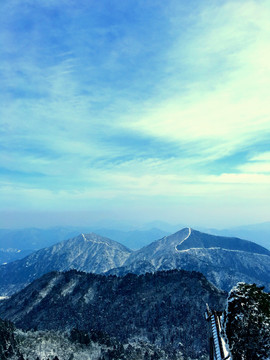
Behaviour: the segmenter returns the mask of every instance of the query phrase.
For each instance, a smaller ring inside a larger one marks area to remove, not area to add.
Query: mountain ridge
[[[5,265],[0,266],[0,295],[9,295],[21,289],[32,281],[47,272],[55,270],[60,271],[75,269],[88,272],[113,274],[121,276],[129,272],[139,274],[161,270],[180,269],[202,272],[215,285],[227,291],[239,281],[254,282],[269,287],[270,281],[270,251],[252,242],[236,238],[222,237],[203,233],[190,228],[184,228],[173,234],[157,240],[137,251],[132,251],[116,241],[93,233],[80,235],[74,238],[63,241],[48,248],[42,249],[29,255],[25,258]]]
[[[180,269],[180,268],[191,271],[200,271],[212,282],[217,286],[227,291],[239,281],[254,282],[269,288],[270,278],[270,251],[250,241],[234,238],[222,237],[203,233],[190,228],[185,228],[173,234],[155,241],[130,255],[121,269],[113,269],[108,272],[110,274],[123,275],[131,270],[137,274],[144,273],[146,268],[151,268],[155,271],[159,270]]]

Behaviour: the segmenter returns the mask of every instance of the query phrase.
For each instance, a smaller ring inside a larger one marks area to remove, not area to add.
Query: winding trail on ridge
[[[190,227],[187,229],[189,230],[188,234],[179,244],[175,245],[175,248],[176,252],[182,252],[176,248],[181,245],[184,241],[188,239],[191,234],[191,230],[192,231]]]

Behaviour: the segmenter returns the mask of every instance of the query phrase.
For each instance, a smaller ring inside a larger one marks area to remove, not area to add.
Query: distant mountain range
[[[138,276],[133,274],[120,278],[113,276],[105,276],[93,274],[88,274],[72,270],[64,273],[53,272],[43,276],[9,299],[0,302],[0,317],[13,321],[17,326],[23,329],[50,330],[66,331],[74,328],[86,331],[95,330],[115,338],[123,344],[137,344],[141,347],[145,344],[151,344],[166,353],[162,358],[179,359],[208,359],[208,348],[207,323],[204,318],[206,303],[217,310],[223,310],[225,306],[226,293],[216,288],[200,273],[173,270],[166,272],[160,272]],[[157,355],[154,359],[160,359]]]
[[[54,227],[56,228],[44,229],[37,229],[33,228],[16,230],[0,229],[0,264],[7,262],[11,262],[21,258],[35,251],[74,237],[82,233],[91,233],[93,232],[105,237],[115,240],[134,250],[137,250],[155,240],[169,234],[169,232],[154,228],[139,230],[121,230],[105,228],[77,227]]]
[[[157,221],[146,224],[144,227],[123,226],[119,223],[115,224],[100,224],[95,226],[57,227],[45,229],[40,229],[32,228],[15,230],[9,229],[0,229],[0,264],[13,261],[22,258],[22,254],[25,256],[31,252],[50,246],[64,240],[72,238],[82,233],[96,233],[100,235],[111,239],[121,243],[125,246],[133,250],[137,250],[149,244],[153,241],[176,232],[185,226],[176,225],[172,225],[165,222]],[[211,228],[200,228],[200,231],[215,235],[231,237],[236,237],[252,241],[270,250],[270,222],[265,223],[220,230]],[[111,225],[111,227],[106,226]]]
[[[170,232],[153,227],[153,228],[142,230],[123,231],[111,229],[102,228],[93,230],[93,232],[100,234],[102,236],[108,237],[123,244],[124,245],[133,250],[137,250],[147,245],[153,241],[162,237],[170,234]]]
[[[34,251],[30,250],[23,250],[12,248],[8,249],[0,249],[0,264],[4,264],[10,262],[26,257],[28,255]]]
[[[255,242],[260,245],[266,247],[269,251],[270,249],[270,222],[264,222],[266,223],[248,225],[244,226],[235,227],[227,229],[217,230],[219,229],[204,229],[203,231],[213,234],[218,235],[231,237],[229,236],[235,236]]]
[[[6,249],[10,248],[24,250],[32,250],[34,251],[46,247],[50,246],[56,243],[78,235],[80,232],[84,232],[83,230],[79,231],[77,228],[63,227],[54,227],[56,228],[42,229],[31,228],[14,230],[12,229],[0,229],[0,248]]]
[[[117,242],[92,233],[87,235],[83,234],[52,246],[33,253],[23,259],[0,266],[0,295],[9,295],[21,289],[34,280],[46,273],[55,270],[60,271],[75,269],[88,272],[112,274],[122,276],[130,272],[140,274],[161,270],[182,269],[201,272],[216,286],[227,291],[239,281],[255,283],[266,286],[269,290],[270,278],[270,251],[252,242],[235,238],[222,237],[206,234],[189,228],[185,228],[172,235],[166,236],[137,251],[133,251]]]

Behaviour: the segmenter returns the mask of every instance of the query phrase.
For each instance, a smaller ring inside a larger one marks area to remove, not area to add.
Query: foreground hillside
[[[138,338],[125,345],[115,338],[99,330],[82,330],[75,328],[66,331],[46,330],[24,330],[16,329],[12,323],[0,320],[0,360],[113,360],[191,360],[177,348],[172,351],[167,347],[165,351],[157,344],[147,342],[145,338],[142,340]],[[240,283],[231,290],[222,316],[221,327],[221,333],[227,344],[227,348],[234,359],[251,360],[267,360],[270,356],[270,294],[253,284]],[[208,357],[201,354],[196,359],[204,359]],[[190,348],[194,347],[191,341]],[[189,324],[183,324],[186,328]],[[176,334],[178,340],[180,335]],[[188,353],[187,348],[184,353]]]
[[[25,329],[52,330],[66,331],[75,327],[79,329],[101,331],[125,344],[141,341],[147,344],[152,344],[165,352],[169,355],[176,351],[194,359],[202,359],[207,357],[208,350],[207,326],[204,316],[206,304],[216,309],[224,309],[226,294],[216,288],[207,281],[203,275],[195,272],[177,271],[161,272],[139,276],[130,274],[122,278],[82,273],[74,270],[64,273],[55,272],[47,274],[7,300],[0,303],[0,317],[11,320],[19,327]]]
[[[132,253],[126,261],[122,268],[109,270],[108,274],[123,275],[130,272],[140,274],[149,271],[153,271],[173,269],[183,269],[191,271],[198,271],[204,274],[208,280],[220,288],[229,291],[237,282],[241,281],[263,285],[270,291],[270,251],[252,242],[236,238],[224,237],[211,235],[199,232],[190,228],[186,228],[174,234],[163,238],[154,242],[138,251]]]

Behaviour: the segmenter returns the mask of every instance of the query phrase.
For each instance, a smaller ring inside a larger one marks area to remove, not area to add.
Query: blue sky
[[[86,1],[58,0],[5,0],[1,2],[0,19],[0,122],[0,227],[45,226],[60,224],[87,224],[104,219],[131,221],[138,223],[159,219],[173,223],[219,227],[269,221],[270,207],[270,24],[270,4],[268,0],[245,1],[123,0]]]

